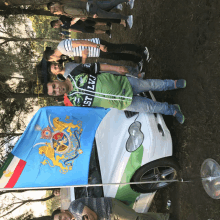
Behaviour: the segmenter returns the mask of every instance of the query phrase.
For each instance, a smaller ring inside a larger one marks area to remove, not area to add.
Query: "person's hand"
[[[89,53],[88,49],[86,49],[82,51],[82,56],[83,58],[87,58],[88,57],[88,53]]]
[[[100,45],[100,50],[104,52],[107,52],[107,46],[103,45]]]
[[[79,20],[85,21],[87,18],[88,17],[83,17]]]
[[[98,16],[99,15],[95,14],[94,13],[93,18],[98,18]]]
[[[86,206],[85,206],[83,210],[82,215],[85,216],[86,219],[89,220],[97,220],[98,218],[97,214],[96,213]]]
[[[117,70],[118,68],[118,71],[116,71],[122,75],[126,75],[124,74],[128,73],[128,69],[126,67],[122,66],[118,66]]]

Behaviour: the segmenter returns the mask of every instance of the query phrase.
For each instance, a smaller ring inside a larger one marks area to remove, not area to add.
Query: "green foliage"
[[[33,15],[35,16],[29,16],[29,18],[32,22],[32,26],[37,38],[46,38],[59,39],[59,34],[58,36],[59,30],[51,28],[50,22],[53,20],[57,19],[56,17],[44,16],[39,16]],[[47,42],[33,42],[32,44],[32,48],[37,52],[41,54],[42,54],[46,47],[49,46],[55,48],[57,47],[57,43]]]

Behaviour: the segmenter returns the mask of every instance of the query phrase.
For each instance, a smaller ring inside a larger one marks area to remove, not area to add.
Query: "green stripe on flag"
[[[10,153],[7,158],[4,164],[0,169],[0,179],[2,177],[3,173],[7,168],[10,164],[14,157],[15,156],[11,153]]]

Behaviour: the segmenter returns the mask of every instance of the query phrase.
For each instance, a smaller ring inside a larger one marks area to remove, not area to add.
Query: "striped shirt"
[[[110,215],[112,212],[112,198],[105,197],[97,198],[91,198],[85,197],[87,198],[81,198],[71,202],[70,206],[68,210],[73,214],[76,220],[82,220],[82,213],[85,206],[89,207],[89,208],[97,214],[98,218],[98,220],[109,219],[110,219]]]
[[[61,53],[70,57],[77,56],[83,57],[82,56],[82,51],[86,49],[90,50],[89,51],[88,57],[99,57],[100,55],[100,49],[95,47],[88,47],[84,46],[72,47],[72,41],[79,40],[84,40],[92,42],[96,44],[100,44],[100,39],[98,38],[94,38],[90,39],[68,39],[64,40],[59,43],[57,48]]]

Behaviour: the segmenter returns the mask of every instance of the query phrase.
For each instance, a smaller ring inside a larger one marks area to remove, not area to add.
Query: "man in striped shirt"
[[[98,38],[94,38],[90,39],[86,39],[82,40],[78,39],[68,39],[61,41],[58,45],[57,49],[53,50],[49,49],[45,51],[43,55],[46,60],[51,62],[59,60],[61,55],[63,54],[69,56],[69,57],[78,56],[82,57],[82,54],[84,50],[88,49],[88,57],[98,57],[106,59],[131,61],[137,64],[141,67],[143,66],[143,59],[149,60],[149,53],[147,47],[141,46],[134,44],[115,44],[107,42]],[[137,53],[138,55],[131,54],[127,53],[122,53],[122,51],[129,51]]]
[[[169,214],[155,213],[138,213],[128,206],[116,199],[107,197],[100,198],[84,198],[78,199],[72,202],[71,203],[68,210],[62,210],[58,209],[53,212],[51,218],[53,220],[85,220],[113,220],[117,219],[122,220],[169,220]]]

